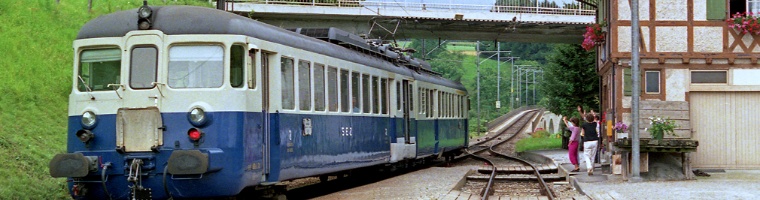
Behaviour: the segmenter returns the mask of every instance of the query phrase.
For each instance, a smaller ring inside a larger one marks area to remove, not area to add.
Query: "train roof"
[[[166,34],[172,35],[191,34],[226,34],[245,35],[259,39],[342,59],[412,77],[416,79],[466,91],[462,84],[431,74],[414,72],[416,71],[393,63],[376,56],[369,55],[328,42],[306,36],[241,16],[212,8],[189,6],[151,6],[153,13],[151,18],[152,30],[159,30]],[[104,15],[90,21],[83,26],[78,34],[76,39],[82,39],[106,37],[122,37],[130,31],[138,30],[138,22],[137,9],[133,9]]]

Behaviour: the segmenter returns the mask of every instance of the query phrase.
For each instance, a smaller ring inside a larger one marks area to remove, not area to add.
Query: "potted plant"
[[[616,137],[620,138],[624,138],[627,137],[628,126],[624,123],[621,121],[619,121],[615,124],[614,129],[618,136]]]
[[[677,126],[673,120],[668,119],[664,119],[660,117],[652,116],[654,117],[649,117],[651,127],[647,129],[644,130],[649,132],[652,136],[653,140],[661,141],[666,133],[674,136],[674,130]]]
[[[595,46],[603,44],[605,39],[606,29],[606,21],[602,21],[601,23],[597,23],[590,25],[586,27],[586,33],[583,34],[584,38],[584,40],[582,44],[582,46],[586,51],[590,51],[594,49]]]
[[[752,12],[738,13],[732,15],[732,17],[726,20],[728,27],[734,29],[742,34],[747,34],[760,35],[760,22],[756,16],[754,16]]]

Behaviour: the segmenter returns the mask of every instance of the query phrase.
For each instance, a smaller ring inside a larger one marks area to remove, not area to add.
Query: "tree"
[[[544,68],[544,79],[539,86],[544,95],[541,104],[551,112],[567,116],[572,116],[577,111],[576,108],[579,104],[586,109],[591,109],[598,108],[598,98],[599,78],[597,75],[595,67],[595,53],[586,51],[579,45],[560,44],[562,45],[556,45],[555,51],[547,57],[548,63]]]
[[[448,51],[444,51],[437,54],[435,58],[432,58],[428,60],[432,66],[432,70],[441,74],[445,78],[459,82],[464,74],[464,69],[462,63],[464,59],[464,55],[460,53],[452,52]]]
[[[423,39],[412,39],[412,40],[408,47],[416,50],[417,51],[411,55],[416,58],[425,58],[425,59],[438,57],[438,53],[439,54],[446,51],[446,42],[439,45],[438,40],[424,40],[424,49],[423,46]]]
[[[534,60],[541,64],[546,64],[546,57],[551,53],[554,48],[555,44],[533,43],[509,42],[500,42],[499,45],[501,45],[500,50],[505,51],[511,51],[511,54],[503,54],[500,56],[510,56],[519,57],[519,60]],[[479,50],[486,51],[496,51],[497,49],[493,43],[489,43],[481,42],[488,45],[481,45]],[[484,58],[491,56],[488,54],[482,54],[481,57]],[[491,58],[495,60],[495,57]]]

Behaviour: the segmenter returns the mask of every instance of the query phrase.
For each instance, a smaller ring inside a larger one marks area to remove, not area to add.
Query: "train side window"
[[[399,81],[396,81],[396,96],[397,110],[401,110],[403,109],[401,105],[402,100],[401,99],[402,96],[401,93],[402,88]]]
[[[359,91],[359,86],[360,76],[358,72],[352,72],[351,79],[351,100],[352,112],[355,113],[360,113],[361,109]]]
[[[458,95],[455,95],[454,98],[454,114],[452,114],[456,117],[460,116],[459,115],[459,110],[457,109],[459,104],[459,100]]]
[[[435,117],[434,114],[435,114],[433,110],[435,106],[434,105],[434,95],[435,91],[432,91],[428,93],[428,96],[430,100],[428,107],[429,112],[428,113],[428,117],[432,117],[431,118]]]
[[[121,50],[117,48],[110,48],[108,49],[95,49],[82,51],[79,57],[79,71],[77,79],[77,87],[79,91],[98,91],[113,90],[113,88],[109,88],[107,84],[120,84],[121,52]]]
[[[298,87],[299,95],[299,106],[300,110],[311,110],[311,92],[310,61],[299,60],[298,74],[299,88]]]
[[[379,89],[378,85],[379,81],[377,76],[372,76],[371,82],[372,82],[371,86],[372,92],[372,98],[371,96],[373,108],[373,113],[378,114],[380,109],[379,106],[379,101],[381,98],[379,95],[378,91]]]
[[[413,97],[416,95],[413,95],[413,91],[414,85],[411,83],[409,83],[408,86],[408,90],[409,96],[408,94],[409,99],[405,101],[409,103],[409,112],[410,114],[413,113],[414,109],[414,104]]]
[[[328,97],[329,111],[334,111],[332,112],[338,111],[338,95],[337,91],[338,89],[338,85],[337,68],[333,67],[329,67],[327,72],[328,76],[328,80],[327,84],[328,90]]]
[[[208,45],[204,46],[174,46],[169,49],[168,85],[172,88],[212,88],[221,87],[224,82],[224,48],[217,45]]]
[[[446,93],[445,98],[446,103],[445,106],[446,113],[446,117],[450,118],[451,116],[451,95],[450,93]]]
[[[381,84],[381,110],[382,114],[388,114],[389,109],[388,98],[388,82],[386,78],[382,78],[381,81],[380,86]]]
[[[294,80],[294,62],[292,58],[282,57],[281,60],[281,85],[282,89],[281,92],[282,104],[282,108],[285,109],[291,110],[295,109]]]
[[[314,66],[314,100],[314,106],[316,111],[324,111],[325,109],[325,84],[324,69],[324,65],[315,63]]]
[[[154,88],[153,83],[156,82],[157,62],[157,57],[158,55],[156,47],[137,47],[132,50],[131,54],[130,67],[130,87],[136,89],[145,89]]]
[[[362,109],[363,113],[370,113],[370,86],[369,80],[370,81],[369,75],[365,74],[362,74],[362,101]]]
[[[442,110],[442,91],[438,91],[437,93],[438,99],[438,103],[437,107],[438,111],[437,115],[439,118],[443,117]]]
[[[340,103],[341,111],[344,112],[349,112],[350,105],[349,102],[349,72],[346,70],[340,70]]]
[[[418,88],[419,99],[420,107],[419,114],[423,114],[424,112],[425,104],[424,93],[424,89],[422,88]]]
[[[241,45],[232,45],[230,53],[230,85],[234,88],[242,88],[244,81],[244,77],[245,53],[245,48]]]
[[[250,76],[248,79],[249,82],[248,87],[251,89],[256,89],[257,73],[256,67],[257,68],[256,58],[256,54],[257,50],[255,49],[250,49],[248,53],[250,60],[248,63],[248,68],[250,72]]]

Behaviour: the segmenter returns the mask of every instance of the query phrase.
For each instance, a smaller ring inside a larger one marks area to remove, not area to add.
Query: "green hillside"
[[[0,198],[23,199],[67,199],[65,180],[50,178],[47,167],[49,160],[57,153],[65,153],[66,145],[65,137],[67,125],[67,103],[71,85],[72,63],[73,51],[71,46],[81,26],[89,20],[106,13],[136,8],[142,5],[142,1],[102,0],[94,1],[92,11],[88,11],[87,0],[60,0],[59,4],[52,0],[31,0],[15,1],[5,0],[0,2],[0,74],[0,140],[0,164]],[[187,4],[208,6],[208,0],[167,1],[168,4]],[[162,5],[164,1],[149,1],[149,5]]]

